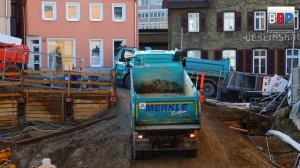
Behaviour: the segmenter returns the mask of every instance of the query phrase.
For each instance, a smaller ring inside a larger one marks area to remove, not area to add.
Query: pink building
[[[114,57],[113,57],[115,49],[119,47],[121,43],[131,46],[139,47],[138,46],[137,0],[23,0],[22,9],[24,14],[23,18],[24,22],[23,29],[23,34],[25,42],[31,50],[43,53],[53,53],[59,49],[62,57],[63,69],[74,66],[93,67],[113,67]],[[29,68],[36,69],[42,69],[50,66],[51,58],[41,54],[33,53],[30,58]]]

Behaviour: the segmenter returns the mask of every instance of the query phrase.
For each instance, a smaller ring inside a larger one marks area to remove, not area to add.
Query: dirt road
[[[226,167],[234,168],[247,167],[273,167],[268,162],[266,156],[261,153],[251,144],[249,140],[242,135],[229,129],[214,116],[218,114],[215,108],[211,108],[208,106],[203,108],[202,119],[202,129],[198,137],[200,140],[198,154],[197,158],[185,158],[181,157],[175,153],[160,153],[154,156],[150,159],[135,162],[131,160],[131,147],[129,139],[130,132],[129,107],[129,91],[126,89],[118,88],[118,93],[120,102],[109,111],[108,115],[116,115],[116,119],[101,122],[89,127],[63,136],[55,137],[37,143],[20,145],[15,148],[15,158],[20,168],[30,168],[39,164],[42,158],[50,157],[52,162],[60,168],[125,168],[129,167],[142,168],[203,168]]]

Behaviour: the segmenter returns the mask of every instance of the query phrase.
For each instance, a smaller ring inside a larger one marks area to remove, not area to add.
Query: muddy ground
[[[179,156],[177,153],[167,152],[155,154],[152,158],[146,160],[134,161],[131,158],[130,132],[129,101],[129,91],[118,87],[119,103],[110,109],[105,115],[110,116],[115,115],[116,118],[99,122],[89,127],[57,137],[53,137],[37,142],[16,145],[5,143],[0,143],[0,147],[11,146],[14,152],[13,161],[18,164],[18,168],[29,168],[38,166],[43,158],[51,158],[52,163],[60,168],[129,168],[133,167],[140,168],[211,168],[228,167],[232,168],[249,167],[292,167],[298,153],[291,147],[275,137],[269,137],[267,142],[263,135],[265,130],[274,127],[272,119],[262,118],[254,114],[248,112],[221,107],[204,105],[202,115],[202,128],[199,134],[199,148],[197,158],[187,158]],[[227,126],[238,127],[250,130],[249,134],[231,129]],[[271,160],[267,149],[268,145],[273,158]],[[291,127],[290,132],[296,132]]]

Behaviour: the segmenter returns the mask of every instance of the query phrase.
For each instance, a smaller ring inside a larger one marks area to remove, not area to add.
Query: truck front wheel
[[[209,82],[205,82],[204,84],[204,88],[203,92],[204,96],[209,97],[213,97],[216,93],[216,89],[213,83]]]
[[[131,85],[130,76],[131,75],[127,75],[124,80],[123,83],[124,81],[124,86],[129,89]]]
[[[20,72],[20,68],[19,67],[15,65],[16,66],[11,66],[6,68],[4,71],[5,72],[11,73],[9,72],[13,73]],[[15,79],[19,79],[20,77],[21,76],[10,74],[12,75],[5,75],[5,78],[12,79],[10,80]]]

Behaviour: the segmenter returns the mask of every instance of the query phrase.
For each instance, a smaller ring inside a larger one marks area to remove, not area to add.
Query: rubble
[[[150,80],[142,83],[137,86],[135,86],[136,92],[140,94],[143,93],[178,93],[183,92],[183,90],[182,86],[181,86],[175,82],[172,82],[164,80],[157,79],[155,80]]]

